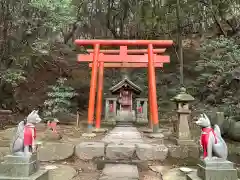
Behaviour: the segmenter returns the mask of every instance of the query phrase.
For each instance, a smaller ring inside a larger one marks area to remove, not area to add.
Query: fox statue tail
[[[10,150],[11,148],[12,153],[14,153],[18,151],[23,149],[23,139],[24,127],[25,123],[26,122],[22,121],[18,124],[18,127],[16,128],[14,136],[10,145]]]
[[[217,140],[217,144],[213,144],[213,148],[215,153],[220,157],[224,159],[227,159],[228,151],[227,145],[226,144],[224,140],[221,135],[221,131],[218,125],[216,123],[214,126],[214,131],[216,135]]]
[[[218,138],[221,137],[221,131],[218,125],[216,123],[214,126],[214,131],[216,135]]]

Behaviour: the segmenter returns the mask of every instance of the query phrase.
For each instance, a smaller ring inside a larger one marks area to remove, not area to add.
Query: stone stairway
[[[138,169],[148,170],[148,161],[164,161],[167,157],[168,153],[168,149],[163,143],[155,144],[147,142],[144,142],[143,138],[141,134],[136,127],[131,126],[127,126],[117,126],[105,136],[102,140],[94,142],[83,142],[76,146],[75,151],[76,156],[82,160],[94,160],[99,170],[103,170],[102,177],[101,175],[100,180],[114,180],[112,179],[121,180],[138,180],[139,176]]]
[[[99,180],[139,180],[139,174],[137,165],[134,165],[130,163],[132,162],[126,163],[126,159],[128,159],[134,156],[135,149],[135,145],[140,143],[144,143],[140,133],[137,129],[136,127],[129,126],[124,123],[122,124],[121,124],[116,127],[105,136],[102,140],[104,143],[108,144],[107,148],[106,149],[106,156],[111,160],[115,160],[115,164],[107,163],[106,163],[101,176]],[[121,163],[122,160],[125,160],[125,164]]]

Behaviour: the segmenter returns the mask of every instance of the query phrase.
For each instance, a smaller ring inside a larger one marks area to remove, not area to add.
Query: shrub
[[[48,120],[51,120],[56,117],[58,113],[69,113],[71,108],[71,99],[75,96],[77,95],[72,87],[65,85],[66,78],[59,78],[54,86],[49,86],[50,91],[47,94],[48,98],[44,103],[45,108],[44,115],[45,118],[48,118]]]

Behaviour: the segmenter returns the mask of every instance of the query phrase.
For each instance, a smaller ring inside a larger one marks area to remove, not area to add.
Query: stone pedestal
[[[191,111],[187,109],[180,109],[176,112],[178,113],[178,121],[176,135],[176,144],[179,145],[193,145],[194,143],[194,142],[191,138],[191,134],[188,121],[189,121],[189,119]]]
[[[194,172],[187,175],[187,180],[238,180],[237,174],[237,170],[234,167],[233,163],[229,161],[220,159],[216,159],[214,160],[209,160],[207,161],[203,160],[202,159],[198,165],[198,167],[197,172]]]
[[[188,121],[190,116],[190,112],[192,111],[185,109],[180,109],[177,111],[178,115],[178,121],[177,128],[175,133],[176,137],[176,144],[179,145],[193,145],[195,144],[193,140],[191,138],[191,134]]]
[[[147,124],[148,122],[148,99],[146,98],[136,98],[136,108],[137,106],[136,113],[136,123],[143,124]],[[138,107],[142,106],[142,112],[139,112],[138,108],[140,108]]]
[[[39,161],[37,159],[37,154],[33,154],[33,155],[27,157],[12,155],[8,155],[3,158],[3,162],[1,162],[0,167],[0,180],[9,180],[13,179],[18,180],[18,179],[25,180],[48,180],[48,172],[49,171],[40,169],[39,165]]]

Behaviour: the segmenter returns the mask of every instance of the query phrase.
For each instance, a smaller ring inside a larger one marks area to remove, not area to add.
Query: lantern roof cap
[[[186,88],[185,87],[181,87],[180,89],[180,93],[176,95],[176,96],[171,99],[172,101],[179,102],[190,102],[195,100],[193,96],[192,96],[186,92]]]

